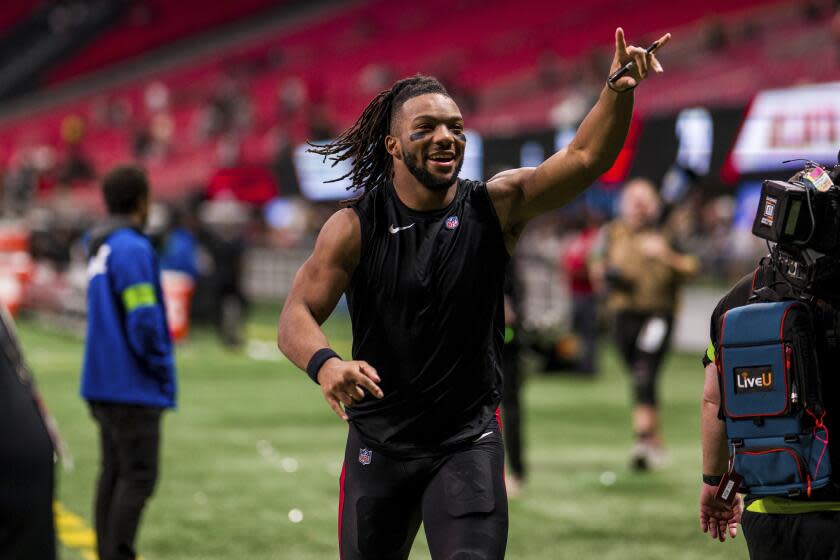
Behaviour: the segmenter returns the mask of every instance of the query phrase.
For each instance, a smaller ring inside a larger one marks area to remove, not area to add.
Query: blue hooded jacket
[[[154,249],[146,237],[125,223],[116,222],[92,232],[89,247],[87,306],[88,312],[87,331],[80,393],[85,400],[112,402],[167,408],[175,407],[176,379],[173,352],[160,280],[160,269]]]

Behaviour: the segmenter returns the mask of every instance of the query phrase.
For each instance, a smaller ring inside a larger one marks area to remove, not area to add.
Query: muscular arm
[[[509,250],[528,221],[538,215],[562,206],[574,198],[611,167],[622,148],[629,128],[633,106],[633,91],[618,93],[604,87],[596,104],[583,121],[570,145],[553,155],[537,167],[511,170],[501,173],[488,181],[488,188],[506,235]],[[618,82],[622,88],[633,87],[645,77],[649,64],[658,68],[658,62],[638,47],[626,47],[622,30],[616,30],[616,53],[612,68],[613,72],[629,60],[635,60],[637,69],[632,77],[626,76]],[[663,46],[671,36],[666,34],[659,42]]]
[[[299,368],[305,369],[314,352],[330,345],[320,326],[330,315],[348,284],[358,262],[361,244],[361,230],[358,218],[352,209],[343,209],[332,216],[322,228],[312,254],[297,272],[279,320],[277,341],[279,349]]]
[[[277,341],[279,349],[298,367],[305,370],[314,352],[330,345],[320,326],[333,311],[341,295],[347,287],[359,261],[361,248],[361,228],[358,218],[352,209],[343,209],[332,216],[321,230],[312,254],[297,272],[279,320]],[[319,370],[317,377],[326,401],[340,418],[348,420],[344,408],[366,397],[363,388],[379,399],[384,395],[377,384],[380,380],[375,369],[363,361],[346,361],[331,357]]]

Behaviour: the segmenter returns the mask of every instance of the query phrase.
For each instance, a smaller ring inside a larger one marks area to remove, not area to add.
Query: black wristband
[[[717,475],[711,475],[703,474],[702,479],[704,484],[717,487],[719,486],[723,476]]]
[[[316,351],[312,356],[307,365],[306,370],[310,378],[318,385],[317,377],[320,370],[326,361],[332,358],[336,358],[341,359],[339,355],[330,348],[323,348]]]

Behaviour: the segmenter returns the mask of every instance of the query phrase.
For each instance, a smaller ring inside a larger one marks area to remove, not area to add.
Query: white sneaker
[[[668,467],[671,462],[669,454],[664,447],[656,445],[650,445],[648,451],[648,458],[647,456],[649,467],[653,470],[662,470]]]
[[[634,446],[631,452],[631,468],[638,471],[655,470],[661,470],[667,467],[670,463],[670,458],[667,452],[662,446],[656,445],[646,442],[638,441]]]

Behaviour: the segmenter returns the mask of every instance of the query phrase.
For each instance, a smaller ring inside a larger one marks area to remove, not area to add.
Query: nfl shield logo
[[[459,226],[459,220],[457,216],[451,216],[446,219],[445,223],[445,227],[450,230],[452,230]]]
[[[372,455],[372,450],[362,448],[359,452],[358,461],[363,465],[368,465],[371,463]]]

